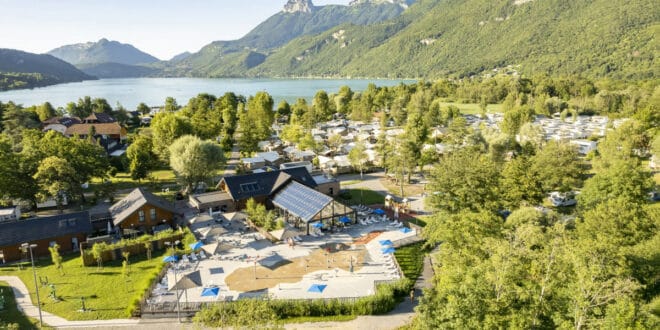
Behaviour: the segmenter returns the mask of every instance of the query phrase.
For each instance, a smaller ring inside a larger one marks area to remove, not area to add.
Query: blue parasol
[[[199,249],[203,246],[203,243],[199,241],[196,242],[188,245],[194,251],[198,250]]]
[[[179,259],[176,256],[172,255],[168,256],[167,256],[163,258],[163,262],[175,262]]]
[[[382,253],[387,254],[391,254],[395,252],[396,251],[395,248],[391,247],[389,247],[381,249]]]
[[[203,288],[201,295],[202,296],[208,296],[217,297],[219,293],[220,289],[217,287],[211,287],[209,288]]]
[[[407,227],[404,227],[400,229],[400,232],[404,233],[408,233],[412,231],[411,229]]]
[[[373,212],[374,214],[379,215],[384,215],[385,213],[385,211],[379,208],[377,210],[376,208]]]
[[[348,217],[344,216],[342,217],[338,220],[342,223],[346,224],[351,222],[351,221]]]
[[[315,228],[322,228],[323,226],[324,225],[320,222],[316,222],[311,225],[311,226]]]
[[[390,240],[381,240],[379,241],[380,245],[386,246],[384,245],[389,245],[389,246],[393,245],[393,242]]]
[[[327,286],[328,285],[318,284],[313,284],[308,290],[308,292],[311,292],[322,293]]]

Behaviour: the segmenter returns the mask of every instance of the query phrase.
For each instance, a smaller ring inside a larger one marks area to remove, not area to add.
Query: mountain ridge
[[[11,49],[4,49],[0,48],[0,90],[41,87],[60,83],[77,82],[85,80],[91,80],[96,78],[86,74],[76,68],[72,65],[53,56],[45,54],[37,54]]]
[[[140,50],[133,45],[110,40],[103,38],[96,42],[90,42],[66,45],[54,49],[46,53],[61,59],[74,65],[84,64],[115,63],[127,65],[136,65],[154,63],[161,60],[147,53]]]

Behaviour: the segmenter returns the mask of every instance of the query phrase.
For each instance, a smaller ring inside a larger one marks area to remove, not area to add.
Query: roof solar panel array
[[[325,207],[333,201],[332,198],[326,195],[297,182],[292,182],[274,196],[273,203],[277,206],[286,210],[292,214],[301,218],[304,222],[308,222]]]

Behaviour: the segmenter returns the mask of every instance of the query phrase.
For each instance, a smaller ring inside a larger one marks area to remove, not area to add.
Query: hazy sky
[[[105,38],[131,44],[144,51],[164,60],[185,51],[196,52],[203,46],[215,40],[231,40],[240,38],[261,22],[282,9],[287,0],[26,0],[0,0],[0,48],[10,48],[39,53],[43,53],[63,45],[97,40]],[[337,4],[348,4],[349,0],[313,0],[314,5]]]

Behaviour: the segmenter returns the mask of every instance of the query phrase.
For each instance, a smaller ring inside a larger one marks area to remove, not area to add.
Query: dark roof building
[[[218,184],[218,188],[228,193],[234,201],[245,200],[252,198],[270,196],[289,181],[293,180],[312,188],[316,188],[317,184],[305,167],[295,168],[242,175],[224,177]]]
[[[147,205],[153,206],[172,213],[176,213],[176,211],[173,204],[164,199],[153,194],[141,188],[136,188],[125,197],[110,207],[109,211],[115,225],[119,225],[123,221],[141,208]]]
[[[60,246],[60,252],[76,251],[79,247],[79,243],[84,242],[89,234],[93,232],[88,211],[81,212],[64,214],[54,216],[7,222],[0,223],[0,259],[3,261],[12,261],[19,260],[23,257],[19,247],[24,243],[37,244],[37,247],[33,251],[36,256],[49,255],[48,247],[55,242]]]

